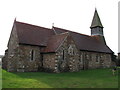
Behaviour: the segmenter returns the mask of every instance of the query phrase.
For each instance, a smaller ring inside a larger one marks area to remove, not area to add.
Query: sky
[[[84,34],[90,35],[91,33],[90,27],[93,17],[95,9],[96,8],[98,12],[100,18],[104,29],[103,28],[105,39],[107,44],[115,53],[116,55],[118,52],[118,0],[0,0],[0,27],[1,31],[0,36],[0,55],[4,55],[4,53],[7,48],[7,44],[9,39],[13,24],[15,17],[17,21],[18,21],[27,23],[44,27],[48,28],[52,28],[52,23],[54,23],[54,26],[57,27],[66,29]]]

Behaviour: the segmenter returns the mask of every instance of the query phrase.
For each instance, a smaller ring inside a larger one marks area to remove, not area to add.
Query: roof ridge
[[[69,30],[62,28],[56,27],[54,28],[62,29],[66,31],[78,34],[86,36],[91,37],[91,35],[88,35],[77,32]]]
[[[57,35],[69,34],[69,32],[64,32]]]
[[[45,27],[32,24],[23,22],[17,21],[15,21],[15,23],[19,23],[32,26],[42,28],[49,30],[47,29],[51,30],[51,28],[47,28]]]
[[[63,32],[65,33],[61,33],[56,35],[52,35],[50,38],[54,37],[55,36],[60,36],[65,35],[65,36],[69,35],[69,32]]]
[[[64,39],[70,35],[68,34],[69,32],[71,37],[72,36],[74,41],[76,42],[76,46],[77,44],[79,48],[81,50],[96,51],[97,52],[112,53],[110,48],[109,48],[105,45],[103,44],[99,44],[102,42],[98,42],[96,38],[93,39],[93,36],[91,36],[83,34],[76,32],[61,28],[55,27],[54,27],[58,32],[59,33],[55,35],[52,29],[42,27],[30,24],[17,21],[13,24],[15,24],[18,31],[19,44],[23,44],[34,45],[40,46],[41,47],[46,46],[49,48],[46,48],[46,52],[51,51],[52,51],[59,46],[60,43],[63,42]],[[51,42],[50,40],[51,38]]]

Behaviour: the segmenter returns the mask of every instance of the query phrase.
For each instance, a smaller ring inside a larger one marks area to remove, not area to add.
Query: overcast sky
[[[54,23],[54,26],[70,30],[78,32],[84,34],[90,35],[90,27],[94,13],[96,7],[102,23],[104,28],[103,30],[107,45],[117,54],[118,52],[118,0],[0,0],[0,27],[1,31],[0,36],[0,55],[3,55],[5,50],[6,48],[7,50],[7,45],[10,35],[10,34],[13,24],[15,17],[17,21],[25,22],[27,23],[36,25],[44,27],[51,28],[52,27],[52,23]]]

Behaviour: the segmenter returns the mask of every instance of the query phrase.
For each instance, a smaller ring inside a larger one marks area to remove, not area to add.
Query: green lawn
[[[83,70],[79,72],[75,72],[59,73],[58,74],[52,73],[36,72],[23,72],[25,73],[15,72],[13,73],[2,70],[2,78],[3,82],[2,87],[5,88],[117,88],[118,86],[118,76],[113,76],[111,70],[109,69],[96,69],[94,70]]]
[[[0,65],[0,90],[2,89],[2,70]]]

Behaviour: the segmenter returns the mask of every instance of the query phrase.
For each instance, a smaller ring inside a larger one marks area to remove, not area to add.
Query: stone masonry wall
[[[43,54],[43,67],[44,71],[49,72],[55,72],[55,71],[56,67],[55,69],[56,63],[55,65],[56,59],[55,53],[49,53],[47,54]]]
[[[18,42],[18,38],[16,28],[16,26],[14,25],[12,30],[8,44],[8,51],[5,57],[7,59],[5,61],[7,61],[6,68],[7,66],[7,71],[12,71],[10,72],[15,71],[16,71],[17,60],[19,59],[17,56],[18,50],[17,49],[19,46]],[[4,61],[2,62],[4,63]]]
[[[16,26],[14,25],[12,30],[11,33],[10,38],[8,44],[8,57],[11,56],[13,56],[15,52],[15,50],[18,46],[19,48],[18,40],[17,31],[16,30]]]
[[[42,65],[41,61],[40,48],[36,46],[21,45],[19,47],[19,58],[20,58],[17,64],[17,71],[20,72],[25,72],[23,71],[27,72],[32,71],[38,71],[41,67],[41,63]],[[33,60],[31,60],[31,53],[32,49],[34,53],[33,54]]]
[[[65,40],[64,42],[59,49],[56,54],[57,65],[58,65],[56,69],[57,72],[64,72],[66,71],[69,72],[67,71],[72,72],[76,72],[83,68],[83,62],[81,61],[79,49],[77,48],[75,43],[72,38],[73,37],[68,36]],[[64,54],[64,58],[63,56]]]
[[[24,45],[20,45],[18,42],[18,38],[16,30],[16,26],[14,25],[12,30],[8,44],[8,51],[6,55],[5,53],[5,59],[4,57],[2,61],[3,65],[3,69],[4,68],[8,69],[6,70],[12,72],[16,72],[16,71],[18,72],[37,71],[41,68],[41,61],[40,48],[37,46]],[[30,54],[31,50],[35,51],[34,52],[34,60],[30,60],[31,56],[30,57],[31,53]]]
[[[7,59],[7,66],[6,64],[7,70],[7,71],[14,72],[23,72],[36,71],[40,70],[42,68],[41,64],[42,60],[41,62],[40,48],[37,46],[23,45],[18,45],[20,46],[15,49],[14,50],[14,54],[13,54],[9,56],[7,57],[9,58],[5,57],[8,58],[4,60],[6,61]],[[35,59],[31,60],[30,57],[31,59],[31,50],[35,51],[34,52],[34,57],[33,58]]]
[[[46,67],[47,71],[59,73],[60,72],[73,72],[78,71],[82,69],[87,69],[104,68],[111,67],[111,62],[112,64],[111,58],[111,54],[101,53],[96,52],[80,51],[77,48],[75,43],[70,36],[68,36],[61,45],[58,49],[56,53],[53,53],[49,54],[51,53],[45,54],[43,56],[43,62],[44,64],[43,65],[45,69]]]
[[[7,62],[7,71],[12,72],[16,72],[17,70],[17,63],[19,59],[18,54],[18,50],[16,49],[15,48],[13,52],[15,53],[13,54],[9,56],[8,55]]]
[[[58,48],[57,52],[55,53],[43,54],[43,61],[44,65],[43,63],[44,68],[47,68],[49,71],[58,73],[61,72],[69,72],[80,71],[78,70],[82,69],[83,65],[79,58],[79,52],[74,42],[71,38],[71,37],[68,36],[64,41]]]
[[[80,67],[82,67],[82,64],[79,60],[79,52],[75,44],[75,43],[69,35],[64,41],[64,43],[59,47],[57,52],[56,55],[56,72],[75,72],[80,70]]]
[[[8,60],[7,62],[8,58],[7,60],[8,56],[8,51],[6,49],[4,57],[2,59],[2,69],[8,70],[7,69],[7,64]]]
[[[100,68],[104,68],[111,67],[112,63],[111,56],[111,54],[102,53],[92,52],[81,51],[79,52],[83,53],[83,69],[91,69]]]

